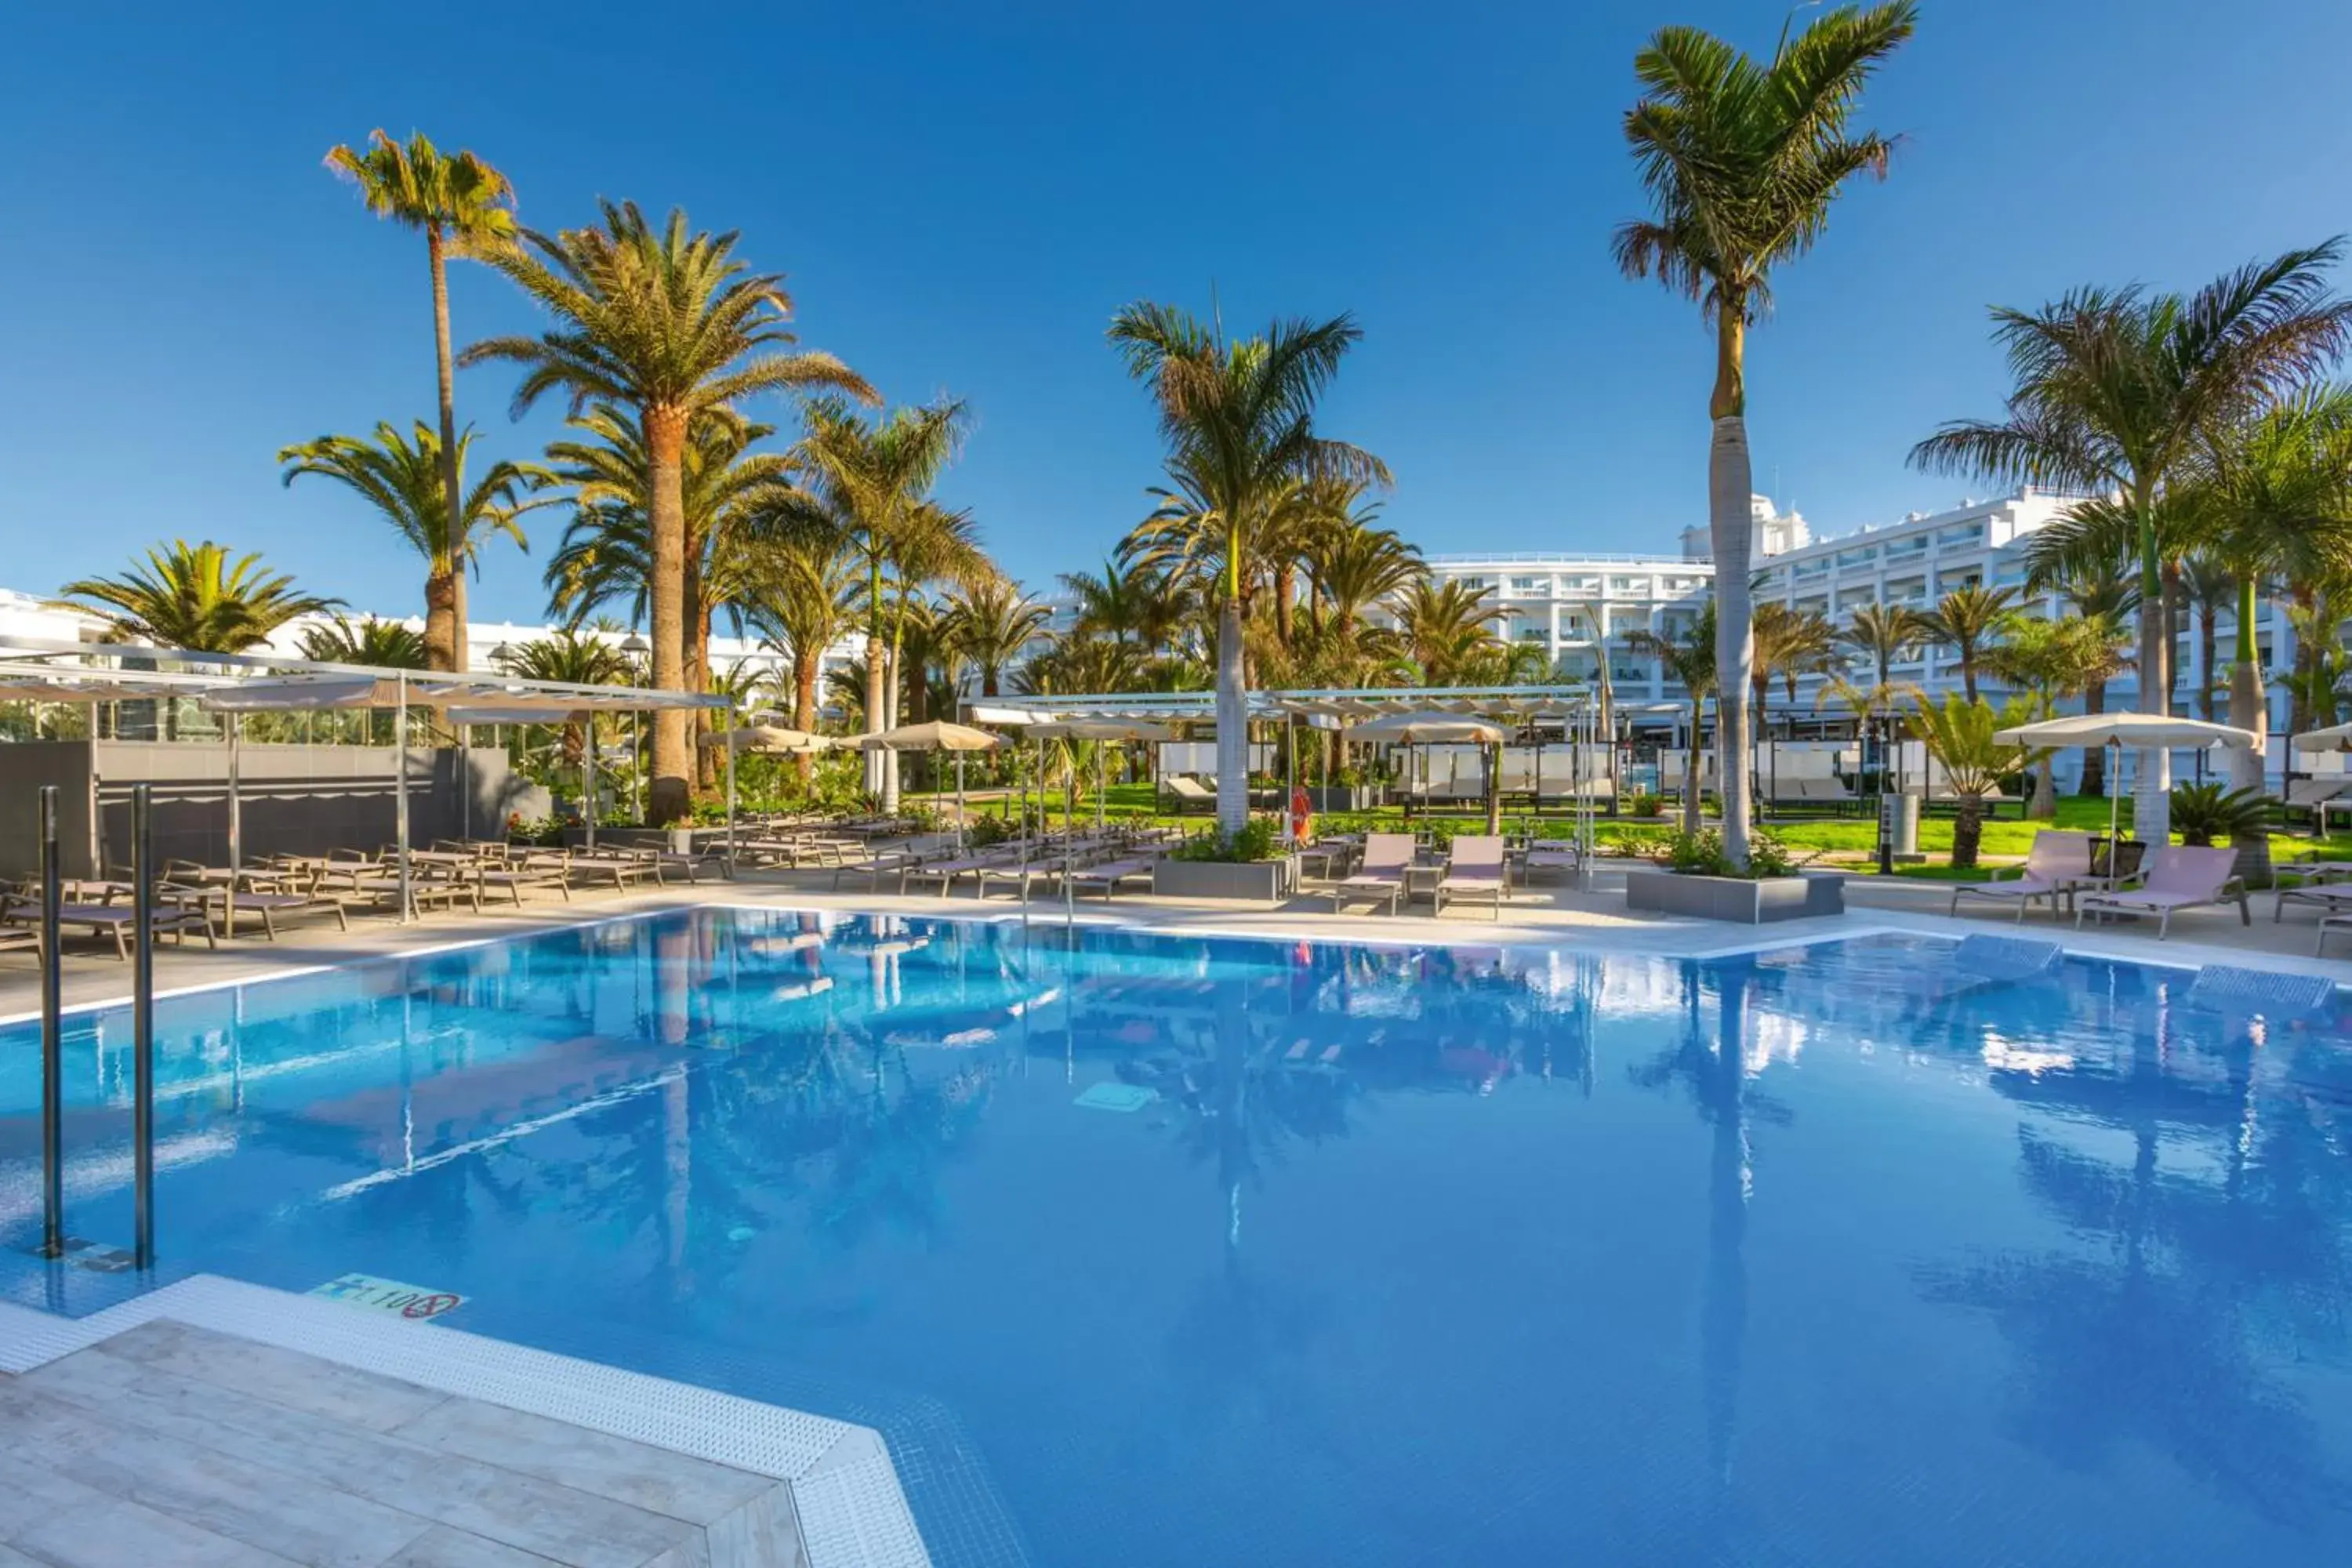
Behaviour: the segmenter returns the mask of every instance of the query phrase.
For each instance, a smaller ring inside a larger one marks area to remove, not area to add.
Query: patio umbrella
[[[961,845],[964,835],[965,809],[964,752],[987,750],[1004,743],[1001,735],[945,721],[930,721],[858,736],[852,743],[863,751],[898,750],[945,750],[957,754],[957,805],[958,837]]]
[[[780,725],[753,723],[728,730],[716,731],[703,739],[706,745],[728,745],[738,751],[778,754],[814,754],[844,743],[830,737]]]
[[[2119,753],[2122,749],[2152,750],[2220,745],[2235,749],[2262,750],[2261,739],[2251,731],[2185,717],[2129,712],[2084,714],[2042,721],[1996,731],[1991,738],[1998,743],[2034,747],[2107,745],[2113,753],[2107,772],[2110,801],[2110,845],[2117,835],[2120,778]]]
[[[2294,736],[2292,743],[2294,750],[2305,752],[2318,752],[2352,751],[2352,724],[2340,724],[2331,727],[2302,732]]]

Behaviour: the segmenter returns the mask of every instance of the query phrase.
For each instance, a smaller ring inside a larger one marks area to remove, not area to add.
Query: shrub
[[[509,843],[529,847],[559,847],[562,841],[562,823],[553,818],[525,818],[518,813],[509,816],[506,826]]]
[[[2236,844],[2249,837],[2268,836],[2268,800],[2253,789],[2231,791],[2219,782],[2179,784],[2170,793],[2170,821],[2185,845],[2209,847],[2220,837]]]
[[[1631,815],[1636,817],[1656,816],[1663,808],[1663,798],[1654,792],[1643,791],[1633,795],[1629,801],[1628,809]]]
[[[1273,820],[1255,816],[1248,820],[1241,829],[1227,837],[1213,832],[1190,838],[1172,851],[1171,858],[1184,861],[1225,863],[1246,863],[1265,861],[1276,858],[1276,834]]]
[[[1652,857],[1677,873],[1752,879],[1793,875],[1798,863],[1786,846],[1767,832],[1751,833],[1748,868],[1743,870],[1734,866],[1727,857],[1719,830],[1709,828],[1696,833],[1677,832],[1661,836],[1663,851]]]

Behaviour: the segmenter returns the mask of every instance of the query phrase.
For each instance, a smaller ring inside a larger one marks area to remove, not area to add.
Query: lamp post
[[[632,813],[640,824],[644,821],[642,789],[644,770],[641,751],[641,714],[632,709]],[[650,645],[639,635],[633,632],[620,644],[620,650],[634,661],[643,659],[650,651]]]

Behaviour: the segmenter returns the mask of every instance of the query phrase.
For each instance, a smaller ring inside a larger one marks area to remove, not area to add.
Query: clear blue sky
[[[272,455],[285,442],[430,414],[433,383],[422,242],[368,217],[319,159],[378,125],[478,150],[510,174],[534,226],[581,223],[603,194],[742,232],[745,257],[790,276],[804,342],[839,353],[898,401],[964,395],[978,424],[945,497],[974,509],[1002,562],[1034,584],[1099,557],[1139,514],[1157,462],[1150,413],[1101,341],[1110,313],[1140,296],[1205,306],[1213,282],[1231,324],[1352,309],[1367,333],[1329,407],[1328,428],[1381,452],[1399,476],[1389,519],[1426,548],[1665,550],[1702,515],[1709,343],[1689,305],[1612,273],[1608,236],[1640,203],[1618,130],[1635,47],[1661,22],[1696,22],[1766,49],[1785,14],[1777,3],[1338,4],[766,5],[711,13],[665,58],[661,9],[583,3],[560,8],[18,7],[0,69],[0,123],[11,150],[0,272],[0,518],[9,547],[0,584],[43,593],[173,534],[259,549],[310,586],[384,613],[417,607],[420,569],[356,503],[325,484],[281,489]],[[1910,137],[1887,184],[1854,189],[1819,250],[1780,279],[1777,314],[1751,340],[1751,418],[1759,482],[1832,531],[1957,499],[1966,486],[1906,471],[1906,447],[1945,416],[1993,411],[2003,386],[1983,328],[1988,302],[2035,303],[2083,280],[2193,284],[2245,259],[2352,227],[2352,112],[2341,88],[2352,10],[2333,0],[2223,5],[2161,0],[1927,0],[1919,37],[1880,80],[1867,121]],[[509,422],[509,370],[463,372],[459,408],[501,453],[535,455],[555,413]],[[530,561],[501,548],[476,593],[478,615],[535,617],[553,521],[541,520]],[[490,273],[460,267],[453,287],[457,339],[530,328],[532,314]]]

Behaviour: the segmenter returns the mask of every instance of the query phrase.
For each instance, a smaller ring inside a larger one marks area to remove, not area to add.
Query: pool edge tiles
[[[72,1319],[0,1300],[0,1373],[20,1375],[151,1321],[169,1320],[308,1354],[360,1371],[501,1406],[783,1481],[790,1489],[798,1517],[799,1548],[809,1568],[931,1568],[882,1436],[871,1428],[444,1327],[402,1322],[336,1302],[201,1273],[84,1317]]]

